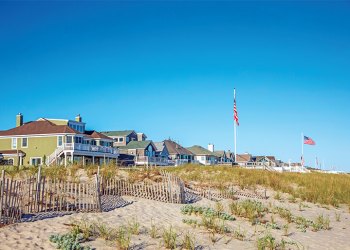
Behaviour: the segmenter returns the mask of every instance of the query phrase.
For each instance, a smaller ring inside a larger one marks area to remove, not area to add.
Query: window
[[[201,156],[201,160],[204,161],[205,160],[205,156]]]
[[[75,143],[82,143],[82,138],[80,137],[75,137],[74,140],[75,138]]]
[[[72,136],[67,136],[66,141],[68,143],[72,143]]]
[[[129,140],[129,137],[126,137],[126,141],[128,144]]]
[[[57,146],[62,146],[63,144],[63,137],[62,136],[58,136],[57,139]]]
[[[17,149],[17,138],[12,138],[12,149]]]
[[[119,137],[119,142],[123,142],[124,140],[124,138],[122,136],[120,139]]]
[[[40,157],[35,157],[31,158],[31,165],[36,166],[43,164],[42,163],[42,158]]]
[[[22,148],[27,148],[28,146],[28,138],[22,138]]]

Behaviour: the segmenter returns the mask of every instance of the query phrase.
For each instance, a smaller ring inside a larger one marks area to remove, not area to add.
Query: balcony
[[[84,151],[89,152],[104,153],[115,154],[119,154],[119,153],[118,149],[112,147],[100,146],[87,144],[75,143],[64,143],[63,145],[59,147],[61,149],[65,151]]]

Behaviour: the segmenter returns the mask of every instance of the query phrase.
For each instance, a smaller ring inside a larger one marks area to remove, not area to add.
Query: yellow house
[[[23,123],[23,115],[19,113],[16,117],[16,127],[5,131],[0,131],[0,164],[21,166],[22,165],[66,165],[73,162],[80,162],[83,164],[101,164],[116,160],[119,154],[118,149],[113,148],[113,139],[94,130],[90,131],[85,129],[85,124],[79,114],[74,120],[52,119],[41,118],[35,121]]]

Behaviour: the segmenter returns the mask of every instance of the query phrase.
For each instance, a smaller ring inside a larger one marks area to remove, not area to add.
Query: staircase
[[[265,163],[263,163],[263,166],[265,170],[272,172],[276,172],[276,170],[272,167]]]
[[[63,147],[60,147],[56,149],[52,154],[47,157],[47,158],[46,164],[49,166],[54,163],[55,163],[56,159],[57,159],[62,155],[64,150],[63,151]]]

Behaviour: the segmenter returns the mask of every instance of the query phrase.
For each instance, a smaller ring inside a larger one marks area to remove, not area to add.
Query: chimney
[[[82,118],[79,113],[75,118],[75,121],[78,122],[82,122]]]
[[[208,150],[212,152],[214,152],[214,145],[210,143],[208,145]]]
[[[16,114],[16,127],[22,126],[23,124],[23,116],[20,112],[17,116]]]
[[[137,133],[137,140],[139,141],[143,141],[144,139],[143,140],[144,134],[145,133]]]

